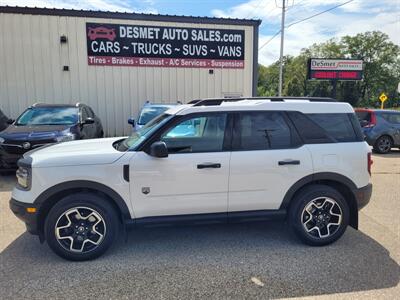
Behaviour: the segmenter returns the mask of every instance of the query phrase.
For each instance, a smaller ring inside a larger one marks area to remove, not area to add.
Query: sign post
[[[381,93],[380,97],[379,95],[379,99],[381,102],[381,109],[384,109],[384,102],[387,101],[388,98],[385,93]]]

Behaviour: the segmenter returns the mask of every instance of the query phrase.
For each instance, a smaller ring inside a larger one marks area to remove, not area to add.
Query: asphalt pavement
[[[63,260],[51,252],[46,244],[41,245],[36,237],[26,233],[23,223],[12,214],[7,205],[15,176],[0,176],[0,299],[69,299],[73,298],[94,299],[263,299],[271,298],[306,297],[364,299],[400,299],[400,279],[400,151],[384,156],[374,155],[373,176],[374,191],[370,204],[360,212],[360,231],[349,228],[341,239],[332,245],[320,248],[305,246],[298,241],[285,223],[280,222],[144,229],[130,231],[127,242],[121,239],[103,256],[96,260],[87,262],[71,262]]]

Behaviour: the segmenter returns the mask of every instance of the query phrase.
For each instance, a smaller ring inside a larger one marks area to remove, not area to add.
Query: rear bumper
[[[38,234],[38,228],[37,215],[39,210],[38,207],[33,204],[20,202],[12,198],[11,198],[9,202],[9,205],[12,212],[20,219],[25,223],[28,232],[29,232],[36,235]],[[32,208],[36,208],[36,212],[34,213],[28,213],[27,210],[28,207]]]
[[[370,182],[369,184],[361,188],[354,190],[354,194],[356,199],[358,210],[362,209],[364,207],[369,203],[372,193],[372,185]]]

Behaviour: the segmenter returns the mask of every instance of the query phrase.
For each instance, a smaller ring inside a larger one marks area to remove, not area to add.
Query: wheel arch
[[[115,209],[120,218],[120,221],[124,224],[131,220],[132,218],[126,203],[120,195],[114,190],[103,184],[91,181],[79,180],[77,181],[72,181],[61,183],[49,188],[41,194],[39,196],[34,202],[39,208],[39,211],[37,217],[39,237],[40,235],[42,237],[46,216],[52,207],[65,196],[80,192],[91,192],[103,196],[105,200],[109,202]]]
[[[298,193],[305,188],[313,184],[322,184],[330,186],[334,188],[340,192],[348,203],[350,210],[350,218],[349,225],[358,230],[358,208],[356,198],[354,192],[357,188],[355,184],[352,180],[345,176],[337,173],[327,172],[322,172],[309,175],[299,180],[294,184],[291,187],[286,193],[282,202],[280,209],[288,210],[290,207],[292,201]]]

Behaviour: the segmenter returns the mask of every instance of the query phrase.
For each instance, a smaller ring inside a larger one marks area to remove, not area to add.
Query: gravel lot
[[[14,183],[14,176],[0,176],[0,299],[24,298],[35,299],[52,298],[122,299],[145,298],[158,299],[231,298],[238,299],[299,297],[344,298],[375,298],[399,299],[400,291],[399,281],[400,273],[400,151],[384,156],[374,155],[373,176],[374,192],[370,204],[360,212],[360,231],[348,229],[342,239],[329,247],[315,248],[302,245],[295,238],[284,223],[262,223],[175,228],[149,229],[130,232],[128,242],[120,241],[102,257],[94,261],[78,263],[64,261],[52,253],[46,244],[41,245],[36,237],[25,232],[24,225],[11,212],[8,207],[11,189]]]

